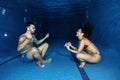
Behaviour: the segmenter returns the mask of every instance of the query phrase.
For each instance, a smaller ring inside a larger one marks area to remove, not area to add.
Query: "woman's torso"
[[[95,54],[99,54],[99,50],[98,49],[91,41],[86,38],[84,40],[84,45],[87,45],[88,47],[86,49],[88,53]]]

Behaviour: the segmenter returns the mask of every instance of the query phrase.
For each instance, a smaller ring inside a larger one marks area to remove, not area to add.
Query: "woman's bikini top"
[[[84,45],[84,48],[88,48],[89,46],[92,42],[91,41],[89,45]]]
[[[88,48],[88,45],[84,45],[84,48]]]
[[[89,45],[86,45],[85,43],[84,47],[85,49],[88,48],[91,43],[93,42],[91,40],[89,44]]]

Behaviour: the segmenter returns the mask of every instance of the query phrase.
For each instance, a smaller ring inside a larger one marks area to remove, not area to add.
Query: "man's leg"
[[[33,59],[34,58],[38,60],[37,63],[39,66],[40,67],[42,67],[43,64],[47,62],[47,61],[42,59],[41,55],[39,53],[37,48],[33,47],[27,54],[27,56],[29,59]]]
[[[49,43],[46,43],[42,44],[42,45],[38,47],[39,52],[42,57],[44,57],[49,45],[47,44]]]
[[[40,54],[42,57],[42,59],[45,55],[49,45],[47,44],[49,43],[46,43],[42,44],[42,45],[38,47],[38,50]],[[52,59],[50,58],[45,61],[47,62],[51,62]]]

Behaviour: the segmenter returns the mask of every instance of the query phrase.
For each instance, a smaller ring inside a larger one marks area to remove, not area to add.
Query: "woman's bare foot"
[[[79,66],[79,68],[83,68],[85,65],[86,64],[85,61],[82,61]]]

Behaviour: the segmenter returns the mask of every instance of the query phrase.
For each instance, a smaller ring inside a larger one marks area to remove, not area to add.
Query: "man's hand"
[[[46,38],[48,38],[49,37],[49,33],[47,33],[45,37]]]
[[[28,39],[31,39],[32,37],[32,35],[28,33],[25,34]]]

